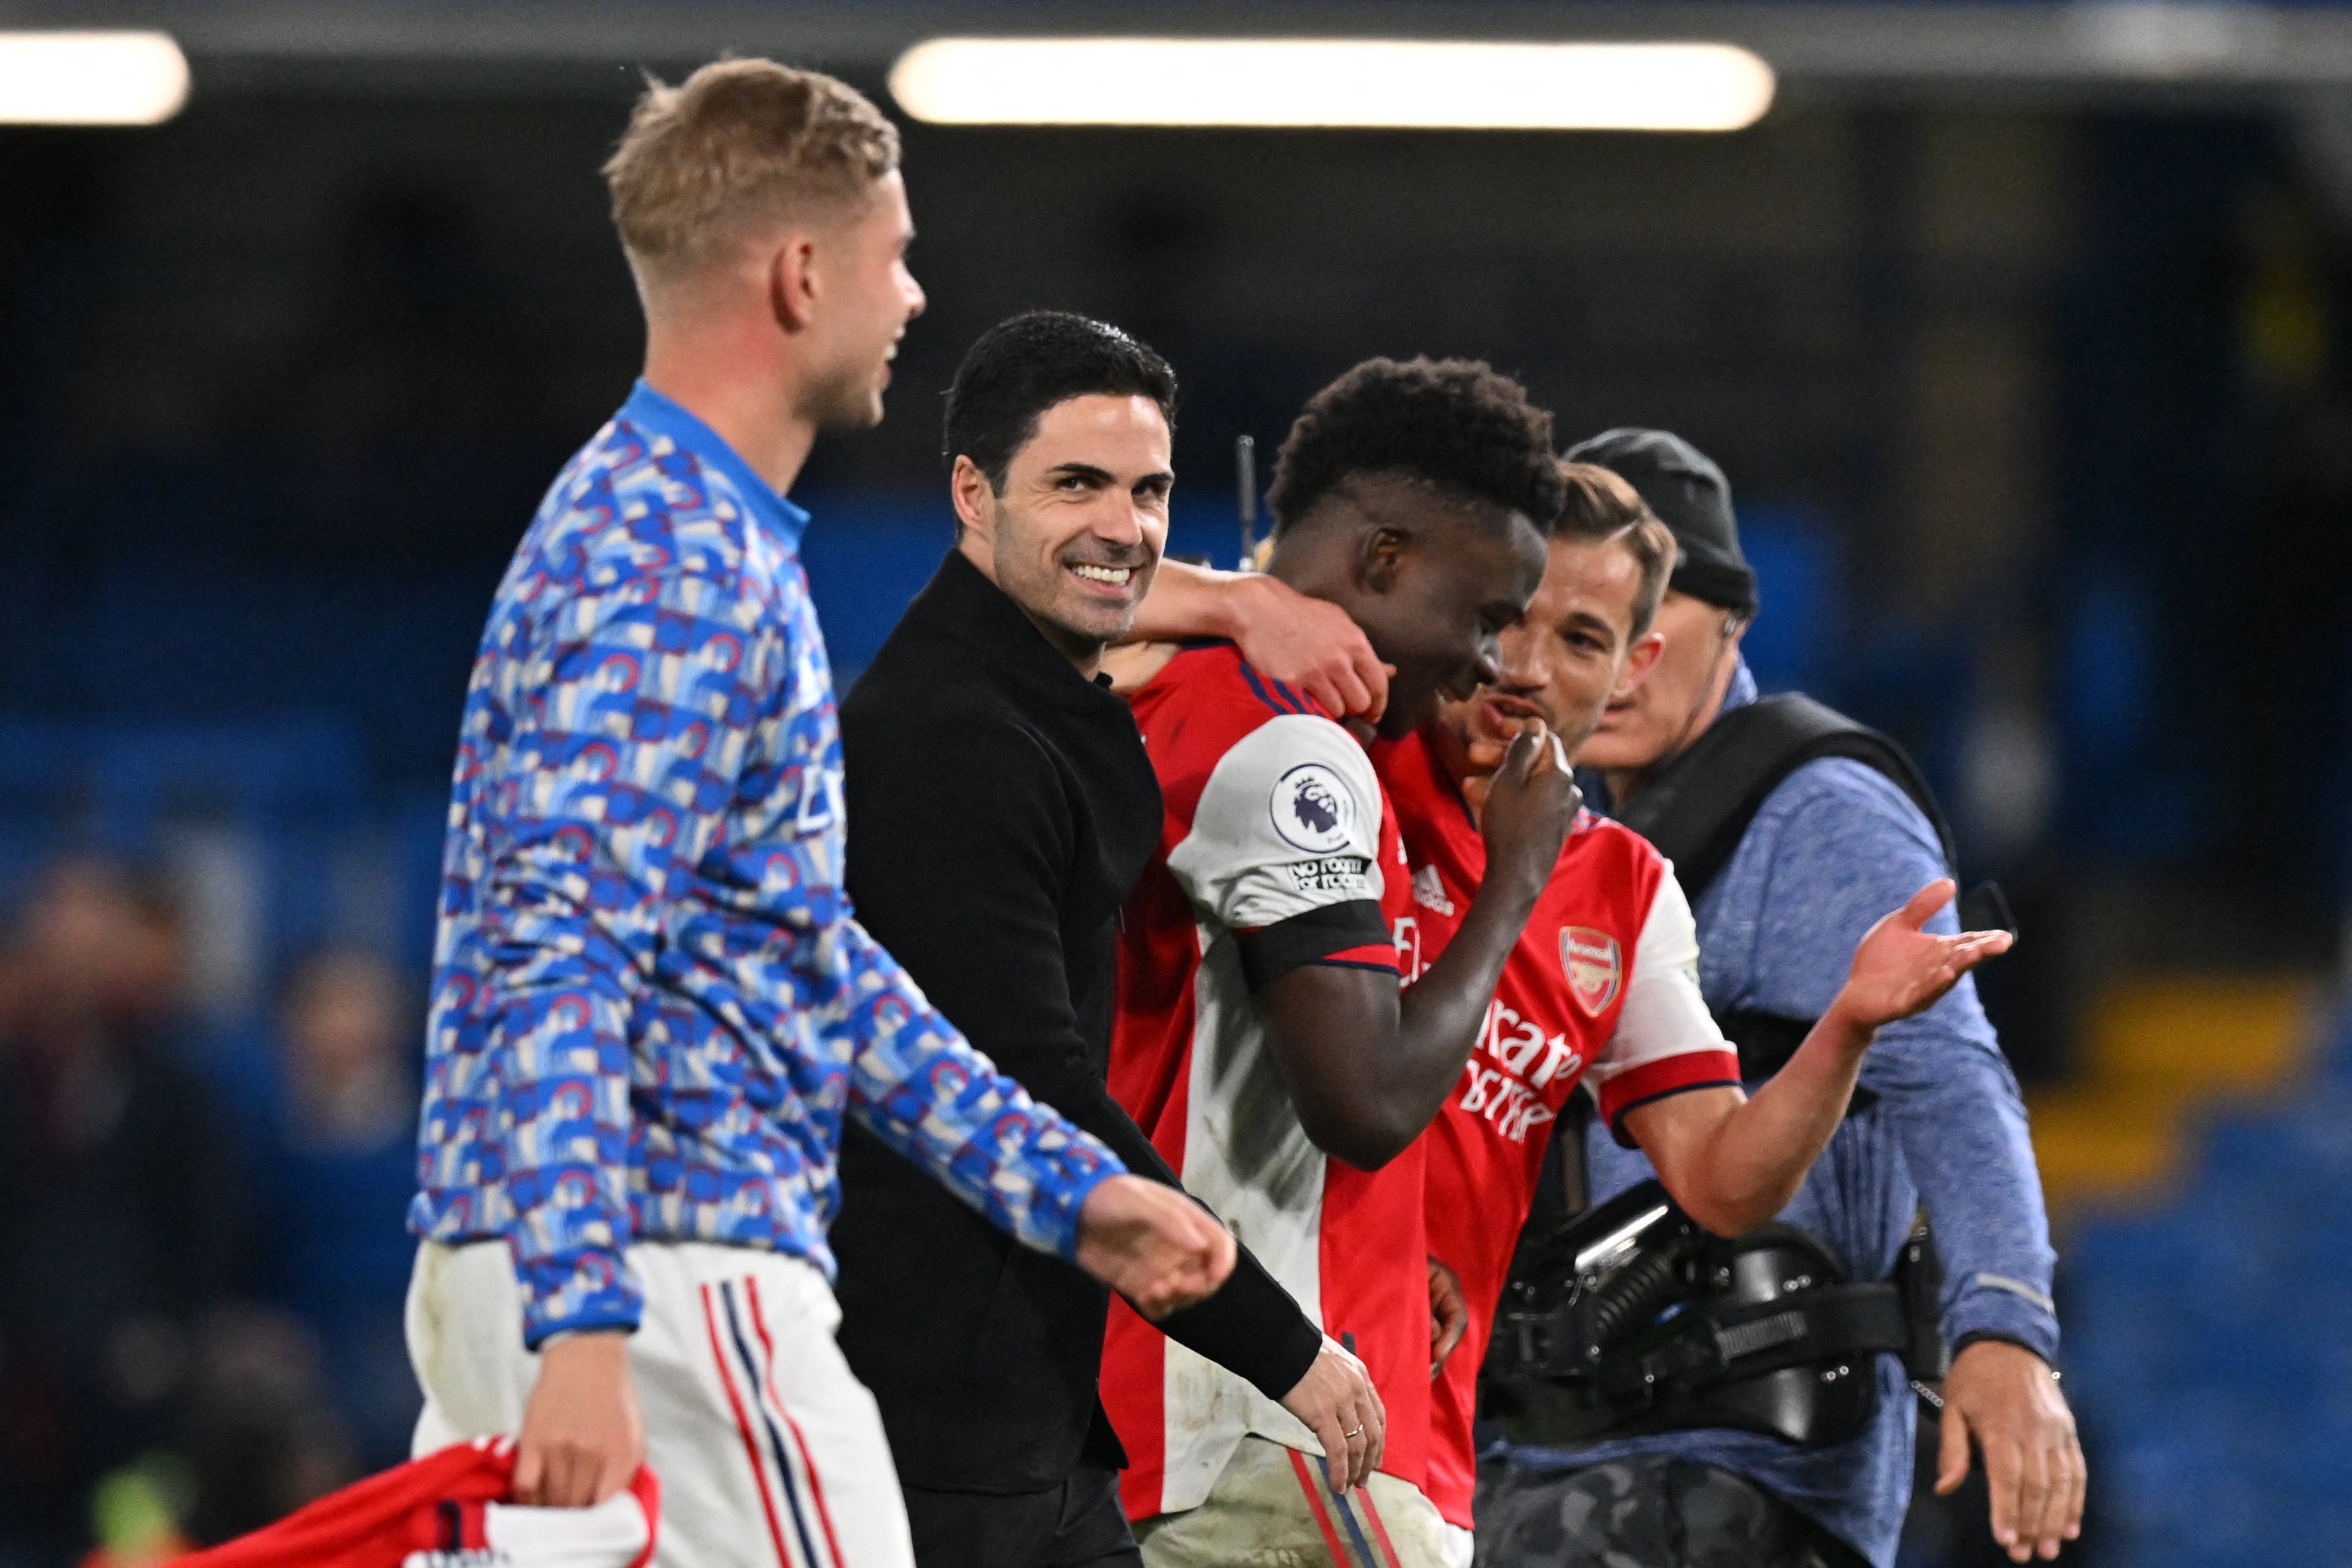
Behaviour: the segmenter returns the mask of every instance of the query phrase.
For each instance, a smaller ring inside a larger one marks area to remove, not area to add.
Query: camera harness
[[[1729,1240],[1708,1234],[1683,1215],[1654,1179],[1588,1210],[1584,1192],[1583,1118],[1565,1111],[1556,1124],[1534,1207],[1522,1234],[1481,1378],[1480,1408],[1517,1442],[1577,1446],[1609,1437],[1692,1427],[1738,1427],[1817,1448],[1845,1440],[1863,1429],[1875,1403],[1875,1354],[1900,1354],[1916,1387],[1930,1398],[1948,1359],[1938,1325],[1941,1271],[1923,1220],[1906,1243],[1888,1281],[1853,1282],[1834,1249],[1802,1228],[1775,1222]],[[1935,828],[1948,867],[1958,868],[1951,829],[1916,766],[1895,742],[1801,694],[1766,697],[1724,715],[1656,773],[1618,817],[1667,856],[1694,904],[1727,865],[1764,800],[1792,772],[1811,760],[1841,757],[1869,766],[1902,789]],[[1783,1067],[1817,1021],[1742,1010],[1717,1018],[1751,1084]],[[1988,882],[1960,902],[1964,927],[2014,929],[2000,889]],[[1866,1110],[1876,1097],[1857,1086],[1847,1113]]]

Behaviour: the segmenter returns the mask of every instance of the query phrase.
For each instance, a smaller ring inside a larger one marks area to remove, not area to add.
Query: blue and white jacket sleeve
[[[1881,1099],[1927,1208],[1945,1272],[1943,1326],[1948,1342],[1980,1333],[2013,1339],[2049,1359],[2055,1356],[2059,1330],[2050,1294],[2054,1259],[2021,1092],[1969,978],[1966,977],[1950,994],[1920,1016],[1882,1029],[1863,1065],[1860,1082]],[[1776,900],[1803,886],[1807,919],[1758,934],[1758,973],[1767,993],[1793,986],[1801,973],[1811,976],[1805,1016],[1818,1016],[1843,985],[1854,946],[1874,924],[1947,871],[1931,826],[1895,785],[1863,765],[1840,759],[1810,764],[1777,789],[1767,811],[1786,811],[1770,874]],[[1949,905],[1930,920],[1928,930],[1949,934],[1958,928]]]
[[[949,1190],[1016,1240],[1035,1249],[1075,1259],[1079,1210],[1097,1186],[1127,1168],[1108,1148],[1005,1076],[929,1006],[903,968],[853,920],[844,920],[833,946],[838,961],[843,1030],[853,1046],[849,1113],[882,1140],[935,1175]]]

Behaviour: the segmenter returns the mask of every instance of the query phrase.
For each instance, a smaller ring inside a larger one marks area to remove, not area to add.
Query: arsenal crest
[[[1617,999],[1622,978],[1622,951],[1615,938],[1596,929],[1578,926],[1562,927],[1559,937],[1561,961],[1573,998],[1590,1017],[1597,1019]]]

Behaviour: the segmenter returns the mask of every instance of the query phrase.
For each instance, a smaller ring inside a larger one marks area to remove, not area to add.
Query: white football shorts
[[[694,1243],[638,1242],[628,1260],[645,1292],[644,1318],[628,1348],[651,1467],[661,1480],[662,1514],[654,1568],[913,1568],[902,1497],[875,1401],[851,1372],[834,1341],[840,1312],[823,1274],[803,1260],[759,1249]],[[518,1433],[540,1359],[522,1346],[522,1298],[504,1241],[420,1245],[406,1303],[407,1345],[426,1399],[412,1448],[418,1457],[467,1438]]]

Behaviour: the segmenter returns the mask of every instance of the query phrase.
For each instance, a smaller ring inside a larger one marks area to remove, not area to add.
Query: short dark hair
[[[1645,635],[1653,623],[1676,559],[1675,538],[1629,482],[1607,467],[1593,463],[1562,461],[1559,465],[1568,496],[1553,528],[1553,538],[1622,542],[1633,557],[1642,573],[1633,603],[1632,637]]]
[[[1551,414],[1531,404],[1522,385],[1480,361],[1422,358],[1404,362],[1379,357],[1356,365],[1311,398],[1293,425],[1278,455],[1268,499],[1277,531],[1286,528],[1350,475],[1400,473],[1460,497],[1486,501],[1524,517],[1547,534],[1563,502],[1564,484],[1551,446]]]
[[[1089,395],[1138,395],[1152,399],[1173,431],[1178,384],[1171,368],[1155,350],[1116,327],[1072,313],[1039,309],[1018,315],[989,329],[977,340],[961,364],[945,401],[943,455],[950,472],[958,456],[967,456],[987,475],[993,490],[1002,495],[1013,456],[1034,436],[1045,411],[1070,398]]]

